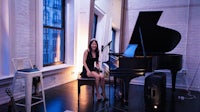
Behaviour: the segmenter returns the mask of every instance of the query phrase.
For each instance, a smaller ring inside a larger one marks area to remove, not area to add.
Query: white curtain
[[[0,76],[5,76],[10,74],[10,50],[9,39],[10,41],[9,32],[9,0],[0,0],[0,55],[1,53],[0,58]]]

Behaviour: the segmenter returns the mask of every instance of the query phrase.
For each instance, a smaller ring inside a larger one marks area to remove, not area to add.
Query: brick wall
[[[200,48],[199,44],[200,40],[199,35],[200,37],[200,21],[199,23],[200,17],[200,12],[199,14],[200,6],[200,1],[198,0],[191,0],[190,4],[188,28],[188,32],[187,37],[188,37],[187,41],[186,54],[186,66],[188,70],[187,75],[188,80],[189,84],[193,84],[191,85],[192,87],[190,88],[193,88],[199,91],[200,90],[199,86],[200,78],[200,68],[199,70],[200,64],[200,54],[199,50]]]
[[[30,4],[30,0],[22,0],[18,2],[15,2],[15,38],[14,36],[15,40],[13,47],[15,48],[15,54],[14,52],[15,57],[32,57],[33,60],[35,56],[35,36],[32,34],[35,34],[35,24],[34,26],[35,21],[33,20],[34,16],[34,10],[30,10],[32,9],[30,8],[32,4]]]

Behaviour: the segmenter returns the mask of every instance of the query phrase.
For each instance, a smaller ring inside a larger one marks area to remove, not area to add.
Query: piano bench
[[[76,80],[78,80],[78,100],[79,102],[79,97],[82,84],[83,85],[85,85],[92,86],[92,90],[93,102],[94,100],[94,90],[95,82],[95,78],[84,78],[80,77]]]

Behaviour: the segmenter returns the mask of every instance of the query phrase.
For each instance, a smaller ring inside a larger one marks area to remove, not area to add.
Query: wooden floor
[[[143,86],[135,85],[130,85],[129,94],[129,101],[128,106],[126,105],[122,105],[122,103],[120,103],[120,98],[116,97],[114,97],[115,95],[114,91],[113,86],[106,85],[106,93],[108,97],[110,92],[110,94],[109,101],[103,102],[104,101],[97,102],[95,97],[93,101],[92,94],[92,88],[88,86],[82,86],[81,88],[80,99],[78,103],[77,82],[78,81],[74,81],[69,83],[68,83],[45,91],[46,97],[46,104],[47,112],[71,112],[69,111],[78,112],[124,112],[122,111],[127,112],[125,111],[132,112],[157,112],[155,111],[162,112],[200,112],[200,93],[198,92],[191,92],[191,96],[186,94],[189,93],[184,90],[178,90],[174,93],[171,92],[171,89],[166,89],[166,98],[163,99],[162,105],[158,105],[162,102],[157,101],[158,108],[153,110],[147,108],[147,107],[151,107],[150,103],[145,103],[144,94],[144,88]],[[32,112],[43,112],[43,109],[42,104],[38,104],[32,108]],[[0,105],[0,112],[7,112],[8,104],[3,104],[5,105]],[[24,111],[24,109],[20,107],[16,108],[22,112]],[[182,99],[179,98],[181,97]]]

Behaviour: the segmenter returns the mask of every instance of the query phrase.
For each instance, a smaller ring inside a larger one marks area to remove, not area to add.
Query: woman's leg
[[[102,96],[105,98],[103,99],[107,99],[105,89],[105,80],[104,75],[100,73],[99,76],[100,74],[100,83],[102,90]]]
[[[99,90],[100,76],[97,74],[99,73],[97,73],[93,71],[92,70],[91,74],[88,74],[88,77],[94,77],[95,78],[95,82],[96,94],[98,100],[101,99],[100,92],[99,94]]]

